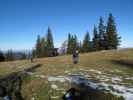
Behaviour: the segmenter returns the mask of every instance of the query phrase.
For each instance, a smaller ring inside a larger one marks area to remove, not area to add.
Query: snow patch
[[[88,71],[94,72],[98,74],[102,74],[102,72],[97,70],[92,69]]]
[[[52,89],[57,89],[59,87],[57,85],[53,84],[51,86]]]
[[[48,79],[48,81],[52,82],[53,81],[58,81],[64,83],[62,82],[68,81],[71,79],[69,77],[61,76],[49,76]]]
[[[130,80],[133,80],[133,77],[128,77],[124,79]]]
[[[113,83],[121,82],[122,81],[121,77],[117,77],[119,76],[115,77],[112,77],[111,81],[112,79],[112,83]]]
[[[58,96],[51,96],[52,99],[58,99],[60,97]]]
[[[43,78],[41,79],[46,78],[44,75],[35,75],[35,77],[39,78]]]
[[[104,87],[105,90],[109,90],[111,93],[119,96],[123,96],[125,99],[126,100],[133,100],[133,88],[129,88],[121,85],[110,85],[103,82],[103,83],[100,84]]]

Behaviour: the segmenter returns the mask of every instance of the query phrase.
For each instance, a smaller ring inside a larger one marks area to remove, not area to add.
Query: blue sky
[[[92,38],[92,30],[95,23],[97,25],[99,21],[99,17],[101,16],[105,19],[105,23],[106,25],[107,18],[109,13],[111,12],[115,18],[116,23],[117,25],[117,29],[119,34],[122,38],[121,47],[133,47],[133,0],[0,0],[0,49],[3,50],[11,49],[11,48],[15,50],[22,50],[26,49],[28,50],[33,48],[38,34],[42,35],[40,36],[45,36],[47,29],[48,26],[50,26],[52,30],[55,44],[56,47],[59,47],[63,41],[67,39],[68,32],[72,32],[78,36],[79,40],[82,40],[86,31],[89,31]]]

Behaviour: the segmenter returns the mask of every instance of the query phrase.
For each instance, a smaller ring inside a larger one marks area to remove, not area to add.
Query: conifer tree
[[[68,39],[67,42],[68,40],[67,47],[67,54],[71,54],[71,33],[69,33],[68,35]]]
[[[53,49],[54,47],[53,39],[52,32],[49,26],[48,29],[46,37],[47,45],[48,49]]]
[[[29,58],[34,57],[32,58],[36,58],[36,49],[34,49],[36,48],[32,49],[32,54],[29,54]]]
[[[0,51],[0,62],[5,61],[5,57],[2,51]]]
[[[67,52],[68,54],[72,54],[74,50],[78,50],[78,40],[76,35],[71,35],[71,33],[68,34],[68,39]]]
[[[115,22],[114,18],[110,12],[108,19],[106,31],[108,44],[108,48],[106,49],[117,49],[118,46],[120,42],[120,38],[117,33]]]
[[[98,34],[96,26],[94,24],[93,35],[93,49],[94,51],[98,51],[100,48],[100,44],[99,43],[100,39],[99,38],[99,34]]]
[[[48,45],[45,37],[43,37],[41,41],[42,48],[41,46],[42,50],[42,57],[47,57],[48,55],[48,50],[49,52],[48,47]]]
[[[41,40],[40,35],[37,36],[36,47],[36,54],[37,58],[41,57],[41,50],[42,52],[41,45]]]
[[[82,52],[82,42],[80,42],[82,41],[78,42],[78,51],[81,52]]]
[[[27,58],[27,54],[24,52],[19,53],[21,54],[20,60],[28,59]]]
[[[52,33],[50,28],[48,26],[48,28],[47,32],[46,37],[40,37],[40,35],[37,36],[37,39],[35,48],[32,53],[34,54],[34,57],[38,57],[36,58],[43,57],[48,57],[50,54],[51,56],[54,51],[54,46]]]
[[[78,43],[77,36],[75,35],[73,35],[73,40],[72,38],[73,42],[73,48],[72,46],[73,50],[79,49],[78,48]]]
[[[104,50],[105,49],[104,44],[105,40],[104,42],[105,38],[104,40],[105,36],[105,27],[104,22],[102,17],[100,17],[99,22],[99,28],[98,26],[99,30],[99,42],[100,50]]]
[[[8,50],[5,55],[7,61],[11,61],[15,60],[15,54],[12,50]]]
[[[90,50],[90,39],[89,32],[86,32],[83,42],[83,44],[82,48],[83,52],[89,52]]]
[[[44,57],[44,52],[45,52],[44,48],[45,42],[45,38],[43,36],[41,39],[41,43],[40,41],[41,45],[41,57]]]

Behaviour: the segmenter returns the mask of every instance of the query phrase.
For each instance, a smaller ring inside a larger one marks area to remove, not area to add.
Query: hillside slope
[[[81,75],[90,80],[96,85],[94,86],[100,86],[104,87],[105,90],[107,90],[116,95],[122,96],[127,100],[131,100],[133,97],[133,49],[121,49],[123,50],[119,50],[103,51],[90,53],[80,54],[80,59],[79,63],[75,65],[73,63],[72,65],[72,60],[71,55],[65,56],[61,56],[50,58],[48,58],[34,59],[34,63],[31,64],[29,61],[25,61],[9,62],[0,63],[0,70],[2,75],[5,75],[5,73],[9,73],[13,71],[21,70],[26,67],[22,67],[24,66],[30,66],[37,63],[41,64],[43,65],[34,72],[35,73],[30,73],[30,74],[23,82],[23,90],[22,88],[23,95],[26,100],[30,100],[31,98],[37,100],[48,100],[48,98],[52,98],[52,100],[61,100],[61,97],[65,91],[71,87],[71,85],[67,82],[70,80],[70,76],[73,75]]]

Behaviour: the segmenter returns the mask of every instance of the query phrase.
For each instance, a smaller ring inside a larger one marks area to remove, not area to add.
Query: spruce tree
[[[102,17],[100,17],[99,22],[99,28],[98,26],[99,30],[99,42],[100,50],[101,50],[105,49],[104,44],[105,31],[105,29],[104,22]]]
[[[27,55],[26,52],[20,52],[21,55],[20,60],[22,60],[27,59]]]
[[[48,55],[48,50],[49,52],[48,47],[48,45],[45,37],[43,37],[41,41],[42,48],[41,46],[42,50],[42,57],[47,57]]]
[[[2,51],[0,51],[0,62],[5,61],[5,57]]]
[[[48,51],[47,54],[49,56],[53,56],[53,51],[54,53],[53,49],[54,51],[54,46],[53,39],[52,32],[50,28],[51,27],[48,27],[47,34],[46,33],[46,38],[47,46],[46,47]]]
[[[68,35],[68,39],[67,42],[68,40],[67,47],[67,54],[71,54],[71,33],[69,33]]]
[[[117,49],[118,46],[120,42],[120,38],[117,33],[115,22],[114,18],[110,12],[108,19],[106,31],[107,33],[105,34],[107,34],[108,48],[106,49]]]
[[[48,49],[53,49],[54,47],[53,39],[52,32],[50,28],[51,27],[48,27],[47,36],[46,35],[47,45]]]
[[[71,35],[71,33],[68,34],[68,39],[67,52],[68,54],[72,54],[74,50],[78,50],[78,40],[76,35]]]
[[[15,60],[15,54],[12,50],[8,50],[5,55],[5,57],[7,61],[11,61]]]
[[[76,35],[73,35],[73,40],[72,38],[73,42],[73,48],[72,46],[73,50],[77,50],[78,48],[78,40]]]
[[[41,50],[42,52],[41,45],[41,40],[40,35],[37,36],[36,47],[36,54],[37,58],[41,57]]]
[[[82,52],[82,42],[80,42],[82,41],[78,42],[78,51],[81,52]]]
[[[99,38],[99,34],[98,34],[96,26],[94,24],[93,35],[93,49],[94,51],[98,51],[100,48],[100,44],[99,43],[100,39]]]
[[[32,49],[32,54],[29,54],[29,58],[34,57],[32,58],[36,58],[36,49],[34,49],[36,48]]]
[[[82,48],[83,52],[89,52],[90,50],[90,39],[89,32],[86,32],[83,42],[83,44]]]
[[[45,39],[43,36],[41,39],[41,43],[40,41],[41,45],[41,57],[44,57],[44,52],[46,51],[44,51]]]

